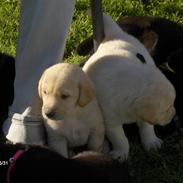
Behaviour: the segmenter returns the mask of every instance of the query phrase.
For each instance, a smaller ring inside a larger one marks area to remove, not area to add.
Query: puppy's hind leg
[[[162,141],[161,139],[157,137],[154,130],[154,126],[150,124],[143,122],[138,122],[137,125],[138,125],[141,139],[141,143],[142,143],[146,151],[147,150],[159,148],[161,147]]]
[[[113,151],[112,149],[111,153],[112,157],[117,160],[121,162],[127,159],[128,157],[129,149],[129,145],[127,137],[125,135],[124,131],[122,127],[122,125],[108,125],[107,124],[106,129],[107,136],[109,140],[112,144]]]

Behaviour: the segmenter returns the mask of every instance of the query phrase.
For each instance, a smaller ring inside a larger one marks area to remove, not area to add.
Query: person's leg
[[[26,122],[41,122],[40,113],[40,106],[35,103],[38,98],[37,93],[37,89],[38,81],[42,73],[45,69],[51,65],[55,64],[63,55],[65,44],[66,37],[71,20],[75,4],[75,0],[38,0],[34,1],[26,0],[22,0],[21,9],[20,32],[20,36],[17,48],[16,65],[16,74],[14,86],[15,88],[15,95],[13,104],[10,109],[9,119],[4,123],[3,128],[4,132],[9,140],[15,142],[37,143],[37,138],[36,134],[32,134],[36,137],[26,137],[26,131],[24,130],[21,131],[21,127],[15,127],[11,124],[18,122],[22,124]],[[35,124],[37,123],[30,123]]]

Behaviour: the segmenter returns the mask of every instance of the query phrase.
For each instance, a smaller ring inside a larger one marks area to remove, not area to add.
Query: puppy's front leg
[[[53,148],[52,149],[60,154],[66,158],[68,158],[68,151],[67,142],[65,138],[63,137],[62,137],[55,135],[48,135],[48,143],[49,147]]]
[[[107,125],[106,130],[107,136],[110,142],[112,143],[113,149],[111,152],[112,157],[115,159],[119,160],[121,162],[127,159],[129,151],[129,145],[128,140],[125,135],[124,131],[122,127],[122,125]]]
[[[155,149],[161,147],[162,141],[161,139],[157,137],[154,130],[154,126],[145,122],[138,122],[137,125],[138,125],[141,139],[141,141],[143,145],[146,150]]]
[[[90,135],[88,140],[88,144],[87,145],[89,150],[93,150],[98,152],[102,152],[104,143],[104,129],[94,129]]]

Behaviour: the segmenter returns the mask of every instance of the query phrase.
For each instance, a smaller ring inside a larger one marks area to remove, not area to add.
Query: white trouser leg
[[[29,0],[22,0],[21,9],[20,31],[20,35],[18,44],[17,48],[16,65],[16,75],[14,87],[15,87],[15,95],[13,104],[10,109],[10,118],[4,123],[3,128],[4,132],[9,140],[16,142],[34,141],[34,138],[25,137],[25,131],[21,133],[21,129],[22,128],[18,127],[16,132],[13,132],[15,129],[12,124],[18,120],[20,124],[27,121],[41,121],[40,116],[40,109],[38,114],[32,111],[36,111],[34,102],[37,97],[37,89],[38,81],[42,73],[45,69],[51,65],[55,64],[63,55],[65,45],[66,37],[71,20],[75,4],[75,0],[37,0],[33,1]]]

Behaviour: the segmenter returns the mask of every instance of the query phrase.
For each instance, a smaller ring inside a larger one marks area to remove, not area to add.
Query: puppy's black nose
[[[45,115],[49,118],[54,118],[55,114],[55,111],[51,110],[52,111],[49,110],[45,112]]]

